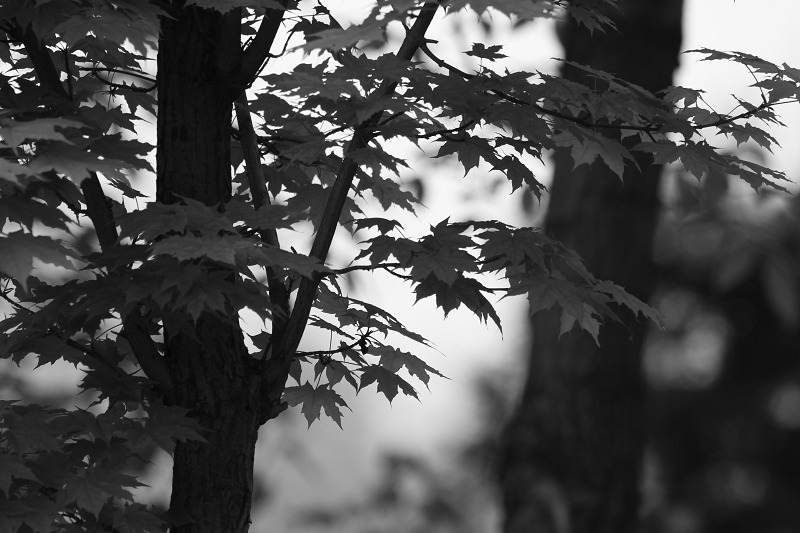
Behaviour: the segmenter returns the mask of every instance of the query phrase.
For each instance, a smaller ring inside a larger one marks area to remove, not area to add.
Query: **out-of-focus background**
[[[757,196],[746,184],[708,175],[700,182],[677,167],[665,169],[660,195],[662,207],[653,250],[659,276],[651,303],[666,316],[666,329],[649,331],[643,346],[643,370],[648,389],[648,455],[643,482],[645,524],[656,533],[800,532],[800,238],[800,206],[794,197],[768,192]],[[496,476],[498,433],[516,406],[529,356],[530,330],[525,299],[497,301],[503,331],[456,310],[447,319],[427,301],[416,303],[403,284],[387,275],[355,275],[347,288],[356,297],[365,296],[429,339],[436,348],[420,355],[450,379],[433,378],[417,400],[398,396],[391,405],[369,388],[347,401],[352,410],[344,417],[343,430],[326,418],[308,428],[299,412],[290,410],[265,428],[259,441],[253,532],[348,531],[352,532],[499,531],[501,518]],[[800,39],[797,34],[800,6],[796,0],[684,0],[682,50],[709,48],[749,52],[771,61],[800,67]],[[410,173],[401,179],[424,193],[420,216],[402,220],[411,236],[444,219],[495,219],[526,226],[541,226],[549,201],[538,202],[507,186],[492,173],[474,171],[464,178],[456,167],[409,152]],[[437,20],[430,33],[439,53],[465,68],[456,53],[469,50],[474,41],[503,45],[509,68],[557,73],[560,64],[551,58],[564,56],[553,20],[513,27],[507,19],[465,15]],[[746,69],[718,62],[699,62],[697,55],[683,54],[674,84],[706,90],[707,103],[721,113],[735,106],[732,94],[757,102],[759,96]],[[742,150],[794,179],[788,190],[797,194],[800,172],[800,106],[777,110],[787,128],[771,131],[784,148],[772,154],[716,138],[717,145]],[[21,389],[69,392],[75,385],[62,368],[41,368]],[[155,457],[150,487],[140,491],[143,499],[156,502],[169,498],[168,456]],[[370,2],[343,2],[329,8],[344,26],[366,14]],[[548,161],[534,163],[536,176],[548,185],[551,171]],[[306,345],[326,347],[329,339],[310,337]]]

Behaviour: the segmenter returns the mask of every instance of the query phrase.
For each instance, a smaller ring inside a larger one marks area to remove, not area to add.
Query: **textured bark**
[[[165,325],[165,354],[173,385],[166,400],[189,409],[189,414],[205,427],[206,442],[180,442],[175,450],[170,516],[173,533],[244,532],[249,528],[255,446],[258,428],[263,419],[259,399],[258,369],[246,350],[236,314],[232,312],[230,319],[205,312],[195,324],[186,314],[174,313]],[[189,198],[211,205],[227,200],[231,190],[230,163],[230,139],[232,94],[227,79],[231,65],[220,60],[223,53],[239,48],[238,32],[225,32],[226,22],[221,14],[208,10],[175,8],[171,13],[174,18],[162,19],[158,59],[158,88],[159,92],[157,201],[169,203]],[[223,268],[209,263],[208,269]]]
[[[605,325],[601,330],[599,348],[588,334],[574,331],[558,339],[559,317],[557,313],[538,313],[533,320],[533,341],[528,376],[520,404],[506,431],[500,475],[506,516],[504,526],[506,533],[630,533],[637,523],[643,432],[642,416],[643,396],[640,356],[644,325],[630,320],[625,326]],[[598,278],[614,280],[642,299],[647,297],[655,282],[649,260],[658,207],[658,184],[660,169],[640,160],[641,173],[632,167],[626,169],[623,182],[600,163],[572,170],[572,161],[566,153],[556,154],[555,173],[545,225],[547,232],[577,251]],[[681,34],[681,0],[621,1],[622,15],[614,15],[620,31],[593,35],[570,24],[560,32],[567,60],[605,70],[654,91],[668,86],[677,63]],[[579,72],[567,67],[563,75],[594,87],[595,80],[581,80]]]

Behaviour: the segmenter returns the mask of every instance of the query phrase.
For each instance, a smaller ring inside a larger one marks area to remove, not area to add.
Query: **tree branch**
[[[333,350],[322,350],[307,352],[296,352],[293,357],[303,357],[326,356],[335,355],[357,347],[365,349],[366,341],[372,333],[371,329],[367,329],[366,333],[362,333],[359,339],[350,344],[344,345],[337,349]]]
[[[398,263],[381,263],[383,264],[371,265],[353,265],[341,269],[333,270],[334,274],[340,275],[355,271],[369,271],[381,269],[398,268],[402,266]]]
[[[404,280],[412,280],[413,278],[407,275],[401,274],[395,271],[396,268],[406,268],[397,263],[382,263],[384,264],[372,265],[354,265],[333,271],[334,274],[339,275],[348,273],[354,271],[372,271],[380,269],[384,270],[391,275]]]
[[[256,34],[245,49],[241,53],[238,71],[233,74],[233,80],[231,84],[235,94],[249,87],[261,69],[263,64],[270,57],[270,50],[285,13],[285,9],[272,8],[268,8],[265,12]],[[284,8],[288,6],[290,0],[276,0]]]
[[[146,376],[159,386],[162,392],[166,392],[172,388],[172,382],[169,370],[148,331],[148,322],[137,310],[123,317],[121,330],[119,336],[126,339],[131,346],[135,356]],[[81,182],[81,189],[87,204],[87,213],[93,224],[102,250],[107,251],[111,250],[117,245],[118,235],[110,204],[103,192],[97,174],[92,172],[89,177]]]
[[[111,250],[116,244],[118,239],[118,234],[113,216],[108,200],[103,191],[96,172],[91,171],[89,178],[85,179],[81,182],[80,187],[87,205],[87,213],[94,226],[96,234],[102,250],[105,251]]]
[[[600,129],[638,131],[650,134],[661,131],[661,126],[651,123],[643,125],[596,123],[551,110],[537,104],[519,99],[496,89],[490,89],[489,92],[508,102],[531,107],[544,115],[562,119],[587,128]],[[734,116],[727,116],[707,124],[695,124],[693,129],[699,130],[728,124],[742,119],[751,117],[763,110],[772,108],[776,103],[768,103],[765,99],[759,106]],[[424,42],[419,47],[437,65],[468,80],[479,76],[476,74],[469,74],[449,64],[434,54]]]
[[[92,71],[92,75],[99,80],[113,89],[119,89],[128,90],[133,92],[146,93],[152,91],[157,88],[157,81],[153,83],[150,87],[141,87],[131,84],[121,83],[117,83],[105,78],[100,75],[100,69]]]
[[[82,67],[78,66],[76,70],[87,72],[97,73],[98,72],[106,72],[120,74],[140,79],[152,84],[155,86],[157,82],[154,78],[146,74],[129,71],[117,68],[105,67]]]
[[[368,143],[374,136],[375,126],[380,122],[383,112],[378,111],[355,128],[352,138],[345,151],[345,155],[330,193],[309,255],[324,263],[326,258],[358,165],[350,155],[367,147]],[[316,275],[312,278],[302,278],[294,308],[287,324],[286,331],[276,353],[285,360],[289,360],[296,350],[305,329],[322,275]],[[399,59],[410,60],[424,41],[426,32],[432,21],[439,6],[439,2],[425,2],[413,25],[408,32],[396,55]],[[397,85],[396,81],[384,81],[374,94],[380,99],[393,93]]]
[[[62,84],[60,78],[60,73],[56,67],[51,57],[49,51],[40,39],[36,35],[33,30],[32,25],[28,25],[23,31],[15,21],[13,29],[13,33],[12,37],[23,43],[33,66],[35,73],[43,87],[44,87],[66,101],[69,101],[69,95]]]
[[[173,384],[168,367],[148,331],[148,320],[137,311],[129,313],[124,319],[122,329],[118,335],[128,341],[140,366],[147,377],[159,386],[161,393],[166,393],[172,389]]]
[[[270,202],[266,181],[261,163],[258,142],[248,105],[246,92],[242,91],[236,99],[234,105],[239,126],[239,139],[243,150],[246,174],[250,189],[253,207],[257,210]],[[283,282],[272,267],[266,267],[270,299],[280,312],[273,315],[273,333],[277,342],[285,326],[285,322],[289,314],[289,294]],[[276,229],[268,229],[257,232],[262,241],[271,246],[280,247]]]
[[[168,369],[147,330],[147,322],[135,312],[123,318],[123,328],[119,335],[128,340],[141,367],[149,379],[153,380],[164,391],[170,390],[172,384]],[[109,251],[117,244],[118,235],[110,205],[102,190],[97,174],[93,172],[80,184],[87,206],[87,213],[94,226],[102,251]],[[60,73],[56,68],[49,51],[34,33],[30,25],[24,32],[15,25],[15,36],[24,44],[37,76],[42,84],[63,99],[66,104],[73,105],[69,95],[60,81]]]

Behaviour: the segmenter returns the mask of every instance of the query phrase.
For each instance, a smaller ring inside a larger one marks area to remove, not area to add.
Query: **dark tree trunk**
[[[635,530],[639,508],[640,467],[643,445],[643,384],[641,376],[640,353],[645,325],[629,320],[625,327],[608,324],[601,328],[599,348],[588,334],[576,330],[558,339],[559,311],[552,313],[539,312],[533,319],[533,342],[528,375],[520,405],[506,430],[500,476],[505,506],[505,533],[629,533]],[[650,251],[658,210],[658,182],[661,169],[640,160],[641,173],[632,167],[626,168],[623,182],[600,163],[572,170],[573,164],[567,153],[558,153],[545,226],[548,233],[577,251],[597,277],[614,281],[645,300],[654,285]],[[570,24],[561,33],[567,60],[605,70],[653,91],[668,86],[677,63],[681,36],[682,0],[620,1],[622,14],[614,14],[619,31],[593,35]],[[581,79],[579,71],[566,67],[564,76],[594,86],[594,81]]]
[[[165,325],[165,354],[174,386],[166,400],[190,409],[189,414],[208,430],[204,435],[208,442],[182,442],[175,449],[170,516],[173,532],[245,532],[249,527],[255,445],[262,415],[258,401],[258,371],[244,344],[236,313],[232,310],[230,318],[204,312],[195,324],[185,312],[174,312]],[[174,18],[162,19],[158,58],[158,106],[157,197],[158,202],[171,203],[188,198],[212,205],[227,200],[231,192],[230,146],[232,95],[227,83],[228,67],[220,62],[221,51],[239,46],[238,32],[223,33],[223,16],[211,10],[177,8],[170,13]],[[209,270],[223,267],[209,263]]]

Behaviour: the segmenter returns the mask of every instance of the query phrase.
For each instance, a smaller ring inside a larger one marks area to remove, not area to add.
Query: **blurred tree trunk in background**
[[[775,533],[800,531],[800,388],[800,198],[780,203],[766,195],[749,205],[742,202],[743,193],[732,187],[714,185],[710,175],[699,184],[692,176],[679,176],[677,192],[660,227],[656,247],[662,277],[656,297],[669,314],[670,328],[655,335],[647,356],[647,373],[651,383],[648,400],[647,432],[662,481],[658,507],[649,519],[658,533],[692,532],[715,533]],[[691,341],[702,337],[701,345]]]
[[[505,533],[628,533],[635,530],[639,511],[640,470],[643,446],[643,384],[640,353],[646,325],[625,315],[626,325],[608,324],[601,328],[599,348],[588,334],[575,330],[559,339],[559,312],[538,312],[533,319],[533,342],[528,376],[518,410],[507,427],[501,452],[500,473],[505,511]],[[631,167],[625,169],[624,182],[600,163],[575,169],[568,153],[556,153],[554,178],[545,225],[547,232],[578,252],[596,277],[612,280],[644,300],[651,292],[655,281],[651,261],[651,246],[659,208],[658,191],[660,168],[639,160],[643,173]],[[593,34],[570,23],[561,28],[560,37],[565,48],[565,59],[609,72],[655,92],[670,85],[678,60],[681,37],[682,0],[622,0],[619,11],[611,14],[619,30]],[[563,75],[594,88],[599,82],[566,65]]]

